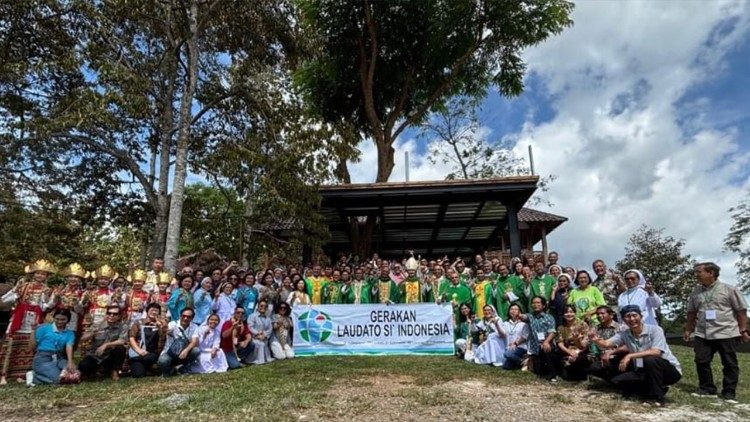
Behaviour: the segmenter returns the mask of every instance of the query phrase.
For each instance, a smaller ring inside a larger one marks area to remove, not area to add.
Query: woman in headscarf
[[[627,290],[619,295],[618,300],[618,307],[621,309],[629,305],[637,305],[641,310],[643,314],[643,323],[649,325],[659,325],[656,316],[656,311],[661,307],[662,303],[661,299],[654,291],[652,284],[646,281],[642,273],[638,270],[633,269],[625,272],[624,275],[625,282],[627,286]]]
[[[501,366],[504,361],[504,355],[507,343],[506,342],[507,334],[502,327],[502,321],[496,314],[495,308],[490,305],[485,305],[484,310],[484,315],[477,325],[477,328],[485,333],[485,341],[476,348],[474,362],[480,364],[490,364],[494,366]]]
[[[268,315],[268,305],[266,300],[259,300],[255,313],[248,318],[248,327],[252,335],[253,351],[249,359],[251,364],[263,364],[274,360],[271,354],[271,350],[269,344],[269,340],[272,334],[273,330],[271,319]]]
[[[294,352],[291,346],[291,338],[292,320],[290,316],[290,308],[289,304],[285,302],[281,302],[277,307],[277,312],[271,319],[273,330],[270,342],[270,345],[273,356],[277,359],[290,359],[294,357]],[[287,275],[284,279],[290,278]]]
[[[550,302],[550,312],[553,316],[558,326],[563,324],[563,320],[564,308],[567,303],[569,295],[572,290],[571,286],[572,280],[568,274],[560,274],[557,278],[557,284],[553,290],[552,298]]]
[[[562,267],[556,264],[554,264],[549,267],[548,271],[551,276],[556,280],[558,280],[559,276],[563,273],[562,268]]]
[[[233,317],[237,305],[232,296],[233,288],[232,283],[226,282],[220,286],[220,293],[214,300],[212,307],[220,319],[219,326],[223,326],[224,323]]]
[[[200,353],[198,357],[191,366],[190,373],[219,373],[228,371],[228,364],[224,353],[220,346],[221,335],[219,327],[220,318],[215,314],[211,314],[208,318],[205,324],[201,325],[197,330],[198,336],[198,348]]]
[[[193,298],[195,314],[194,323],[200,326],[205,323],[212,310],[213,299],[211,293],[212,281],[210,277],[204,277],[199,287],[193,294]]]

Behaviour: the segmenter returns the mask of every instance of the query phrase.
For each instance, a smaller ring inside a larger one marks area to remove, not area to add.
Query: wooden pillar
[[[312,263],[312,248],[309,244],[304,244],[302,250],[302,261],[303,265],[308,265]]]
[[[546,266],[548,263],[548,245],[546,235],[546,227],[542,226],[541,229],[542,248],[543,256],[543,260]]]
[[[517,214],[519,209],[515,203],[511,202],[506,205],[508,220],[508,225],[510,244],[511,257],[520,257],[521,249],[521,244],[520,233]]]

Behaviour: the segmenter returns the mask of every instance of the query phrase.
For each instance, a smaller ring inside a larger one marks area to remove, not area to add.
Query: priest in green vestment
[[[371,290],[372,288],[370,282],[364,278],[364,273],[363,269],[358,267],[354,271],[354,279],[350,282],[345,284],[342,289],[343,303],[350,304],[367,304],[371,303]]]
[[[397,284],[390,278],[390,271],[387,262],[384,262],[380,268],[380,275],[374,287],[375,292],[374,297],[378,303],[384,304],[387,303],[399,303],[400,297],[400,292]]]
[[[321,274],[321,266],[317,264],[313,266],[312,275],[306,278],[305,281],[307,288],[307,292],[310,297],[312,304],[323,304],[323,297],[324,289],[329,280],[329,279]]]
[[[341,272],[338,270],[334,270],[332,273],[332,277],[331,281],[326,284],[323,290],[323,304],[342,304],[342,296],[341,291],[343,286],[343,282],[341,280]]]
[[[543,263],[540,261],[535,264],[535,276],[531,282],[531,297],[538,296],[542,296],[549,302],[551,298],[552,292],[557,281],[550,275],[546,273],[546,269]]]
[[[524,313],[527,305],[523,299],[524,296],[522,282],[518,277],[509,274],[509,270],[506,264],[500,264],[498,276],[496,284],[496,307],[498,314],[502,319],[507,320],[507,315],[510,305],[514,303],[518,304]]]

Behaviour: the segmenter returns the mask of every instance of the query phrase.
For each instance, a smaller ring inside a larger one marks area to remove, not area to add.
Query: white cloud
[[[700,117],[700,110],[713,106],[703,99],[679,106],[678,100],[690,88],[725,70],[723,59],[748,36],[750,25],[750,3],[741,0],[701,2],[676,1],[578,2],[574,14],[575,26],[526,53],[530,72],[535,72],[547,87],[556,115],[551,121],[536,125],[528,121],[519,133],[507,135],[517,141],[516,152],[525,157],[528,145],[533,145],[537,172],[558,175],[547,196],[556,206],[550,211],[569,217],[569,221],[551,235],[550,245],[561,253],[563,262],[586,268],[594,258],[602,258],[611,264],[621,257],[629,235],[642,224],[666,229],[666,233],[686,240],[685,251],[700,259],[716,260],[725,270],[723,279],[732,277],[734,257],[720,251],[730,224],[728,210],[750,186],[750,180],[737,187],[736,175],[750,164],[750,155],[740,149],[738,132]],[[400,140],[396,145],[396,165],[391,180],[403,180],[403,150],[411,151],[411,180],[442,180],[448,169],[415,155],[415,140]],[[371,142],[362,143],[362,161],[351,167],[353,180],[363,182],[375,180],[376,154]],[[698,117],[681,127],[679,118],[687,113],[682,106]]]

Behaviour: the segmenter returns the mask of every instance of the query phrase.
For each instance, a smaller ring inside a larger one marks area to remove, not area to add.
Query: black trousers
[[[680,380],[682,376],[678,370],[668,361],[660,357],[647,357],[643,359],[643,368],[635,368],[635,359],[631,361],[629,370],[614,376],[610,381],[619,388],[625,396],[632,396],[637,395],[649,399],[663,401],[668,390],[668,386],[676,383]]]
[[[79,370],[84,377],[91,377],[95,376],[101,367],[107,375],[114,370],[120,370],[125,359],[126,351],[124,346],[116,346],[109,350],[107,356],[103,359],[99,359],[94,356],[87,356],[82,359],[78,366]]]
[[[143,356],[133,357],[129,357],[130,373],[133,378],[138,378],[146,376],[148,372],[153,368],[157,361],[159,356],[154,353],[148,353]]]
[[[545,378],[549,380],[558,376],[559,370],[560,357],[554,348],[548,352],[542,351],[541,346],[537,354],[532,356],[533,372],[537,375]]]
[[[600,357],[596,357],[586,371],[588,375],[600,378],[609,383],[613,377],[619,374],[618,366],[621,359],[622,359],[622,355],[615,355],[610,358],[607,364],[602,362]]]
[[[694,347],[695,361],[699,382],[699,389],[701,393],[708,394],[717,394],[717,388],[714,382],[711,366],[712,361],[715,353],[718,351],[723,368],[722,396],[729,398],[735,398],[737,384],[739,377],[739,367],[736,352],[738,338],[707,340],[696,336],[693,343]]]

